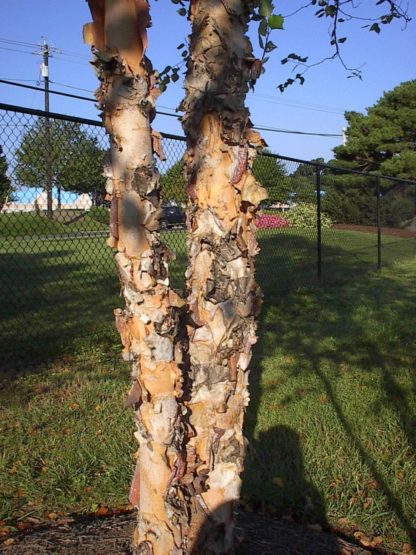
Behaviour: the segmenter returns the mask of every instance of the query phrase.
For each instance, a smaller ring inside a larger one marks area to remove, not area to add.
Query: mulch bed
[[[371,226],[348,224],[334,224],[331,228],[342,230],[354,231],[372,233],[377,233],[377,226]],[[416,238],[416,232],[414,231],[403,229],[385,227],[381,227],[381,234],[395,236],[405,238]]]
[[[39,526],[33,529],[18,533],[7,540],[0,545],[0,552],[5,555],[42,555],[46,554],[61,555],[131,555],[130,542],[135,519],[134,514],[124,514],[115,516],[99,518],[77,516],[59,519],[55,522]],[[243,533],[244,539],[238,551],[238,555],[280,555],[366,555],[385,553],[380,550],[366,550],[334,534],[311,528],[306,528],[290,520],[279,519],[266,515],[239,511],[237,522],[238,530]]]

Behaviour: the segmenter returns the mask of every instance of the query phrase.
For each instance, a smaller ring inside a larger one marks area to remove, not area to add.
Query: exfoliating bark
[[[132,385],[125,404],[133,407],[137,429],[135,435],[139,444],[136,467],[130,491],[130,502],[138,508],[138,521],[134,536],[134,553],[161,555],[184,553],[181,528],[189,523],[182,487],[179,482],[184,467],[182,449],[186,429],[178,401],[182,396],[182,346],[176,335],[184,300],[170,287],[167,268],[170,252],[159,236],[159,221],[161,214],[159,176],[153,155],[162,153],[159,134],[151,130],[155,101],[159,93],[155,77],[149,61],[144,55],[147,42],[146,30],[149,23],[148,3],[144,0],[88,0],[94,21],[84,28],[84,39],[93,45],[94,61],[100,83],[96,96],[102,110],[103,120],[111,141],[111,147],[104,171],[107,181],[107,199],[111,201],[109,246],[113,248],[126,308],[114,310],[116,323],[123,345],[123,356],[132,366]]]
[[[252,6],[250,2],[239,0],[192,0],[189,12],[193,30],[190,38],[188,68],[185,84],[187,94],[182,106],[185,111],[183,124],[188,146],[185,160],[188,200],[187,219],[189,263],[186,275],[189,316],[188,324],[191,392],[187,404],[190,422],[195,434],[186,446],[196,459],[195,475],[199,477],[200,486],[192,518],[198,520],[198,513],[212,516],[206,520],[193,553],[209,554],[232,553],[234,544],[233,532],[234,504],[239,498],[245,446],[242,428],[245,409],[249,401],[248,376],[252,346],[256,341],[256,316],[260,310],[261,294],[254,277],[253,259],[259,250],[255,237],[255,213],[260,202],[267,197],[266,191],[256,182],[251,170],[257,148],[264,145],[259,134],[250,129],[249,114],[244,103],[249,84],[257,78],[261,63],[253,57],[250,41],[245,35]]]

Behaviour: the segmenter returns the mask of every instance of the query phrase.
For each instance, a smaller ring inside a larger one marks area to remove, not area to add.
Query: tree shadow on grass
[[[27,365],[31,366],[53,360],[69,352],[73,340],[92,332],[104,320],[112,318],[111,307],[117,295],[117,279],[100,274],[101,266],[95,267],[85,259],[82,251],[55,249],[48,252],[32,252],[6,253],[1,256],[0,271],[2,276],[1,289],[6,300],[1,309],[2,345],[2,371],[12,372]]]
[[[281,425],[261,433],[252,448],[251,461],[252,471],[244,474],[244,481],[249,483],[248,488],[256,493],[256,497],[262,502],[256,507],[251,507],[250,512],[241,508],[237,510],[236,528],[237,548],[235,552],[239,555],[273,555],[277,554],[332,555],[338,555],[342,553],[340,542],[336,535],[328,533],[323,534],[320,527],[313,529],[312,523],[318,523],[325,529],[330,530],[326,520],[324,503],[319,493],[313,485],[305,480],[302,455],[298,434],[287,426]],[[198,540],[203,546],[192,551],[193,555],[204,555],[224,552],[224,538],[230,537],[230,531],[217,526],[213,535],[213,521],[215,522],[217,511],[220,516],[225,506],[222,506],[209,516],[199,532]],[[303,509],[303,524],[308,524],[309,528],[302,526],[291,518],[290,510],[286,510],[284,519],[276,519],[270,513],[260,509],[270,497],[270,488],[279,491],[280,505],[287,507],[301,505]],[[274,476],[274,485],[270,477]]]
[[[246,431],[254,443],[255,456],[248,459],[245,486],[251,495],[254,490],[262,498],[267,497],[274,474],[284,472],[284,468],[270,456],[274,449],[285,451],[284,433],[265,441],[260,437],[254,440],[261,395],[265,393],[261,386],[259,369],[265,360],[283,353],[291,358],[283,370],[289,375],[311,375],[318,379],[345,437],[381,491],[389,509],[406,532],[411,543],[415,546],[415,527],[414,518],[386,477],[386,472],[381,471],[376,451],[366,448],[360,435],[356,422],[336,390],[334,379],[342,378],[343,368],[359,368],[361,372],[378,376],[381,390],[371,409],[376,412],[386,408],[393,413],[408,444],[410,462],[416,453],[416,377],[414,372],[404,370],[408,385],[403,385],[403,377],[397,369],[409,369],[411,360],[416,361],[415,314],[415,288],[410,276],[395,280],[391,273],[368,273],[369,268],[357,257],[345,256],[341,273],[337,268],[330,274],[333,278],[326,287],[313,285],[304,272],[312,267],[307,256],[296,280],[284,275],[287,267],[282,263],[273,283],[270,277],[270,265],[263,260],[257,265],[259,280],[265,292],[265,300],[259,328],[260,341],[255,353],[251,383],[251,402],[246,421]],[[339,259],[339,249],[326,248],[326,256],[334,265]],[[298,250],[308,253],[308,245],[299,236],[295,241]],[[280,507],[290,508],[294,501],[299,508],[299,501],[278,499]],[[277,246],[263,241],[263,251],[269,252]],[[285,402],[290,403],[297,400],[295,391]],[[279,239],[279,248],[282,253],[285,240]],[[263,474],[263,480],[256,477],[259,468]],[[288,453],[285,465],[293,457]],[[292,484],[290,491],[296,492],[296,485]],[[328,365],[333,373],[329,378]],[[265,464],[259,465],[262,455]],[[299,483],[303,489],[302,478]]]

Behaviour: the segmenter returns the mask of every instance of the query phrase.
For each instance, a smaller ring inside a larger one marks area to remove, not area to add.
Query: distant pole
[[[380,270],[382,265],[381,258],[382,251],[381,242],[381,225],[380,202],[381,193],[380,188],[380,182],[379,178],[376,178],[376,211],[377,233],[377,269]]]
[[[347,142],[347,128],[345,127],[343,128],[342,129],[342,145],[345,146],[346,146]]]
[[[317,273],[318,281],[320,282],[322,278],[322,234],[321,211],[321,166],[316,166],[316,198],[317,220]]]
[[[50,121],[48,116],[46,116],[45,123],[45,188],[47,195],[47,216],[49,219],[53,219],[53,201],[52,192],[53,188],[52,179],[51,148],[51,142]],[[44,108],[46,113],[49,113],[49,59],[50,53],[49,46],[44,38],[44,43],[42,48],[43,62],[41,66],[41,72],[44,82]]]

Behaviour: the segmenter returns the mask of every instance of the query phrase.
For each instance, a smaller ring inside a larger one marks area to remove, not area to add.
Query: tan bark
[[[126,308],[115,310],[116,325],[122,338],[124,358],[132,363],[132,384],[126,403],[133,407],[137,430],[135,434],[138,441],[137,461],[130,492],[130,500],[138,509],[138,521],[134,537],[135,553],[161,555],[184,553],[181,528],[189,523],[180,481],[184,468],[182,444],[186,431],[178,401],[182,394],[182,350],[176,336],[183,299],[169,287],[167,265],[170,253],[159,237],[160,200],[159,177],[154,158],[153,146],[160,151],[160,136],[151,130],[150,125],[158,92],[150,64],[144,55],[147,42],[148,6],[146,0],[88,0],[94,20],[84,28],[84,39],[92,44],[100,87],[96,94],[103,112],[104,123],[111,140],[110,155],[105,170],[108,197],[111,201],[111,219],[109,244],[115,251],[115,258]]]
[[[254,278],[253,258],[258,251],[254,220],[258,203],[267,196],[265,191],[254,179],[251,170],[257,147],[262,145],[261,137],[249,128],[249,116],[244,104],[249,82],[257,77],[259,62],[253,58],[251,45],[246,35],[250,2],[239,0],[192,0],[189,15],[192,25],[188,71],[185,84],[187,95],[183,104],[186,114],[182,121],[189,145],[185,162],[189,197],[187,222],[188,232],[189,266],[186,274],[190,322],[188,326],[192,389],[187,405],[190,411],[190,423],[196,433],[188,443],[188,452],[193,452],[196,462],[194,474],[199,477],[200,491],[195,497],[193,518],[196,523],[204,512],[212,516],[205,521],[193,553],[210,554],[231,553],[233,549],[233,507],[239,496],[244,455],[243,416],[249,400],[248,385],[248,370],[252,346],[256,341],[256,317],[261,303],[261,294]]]

